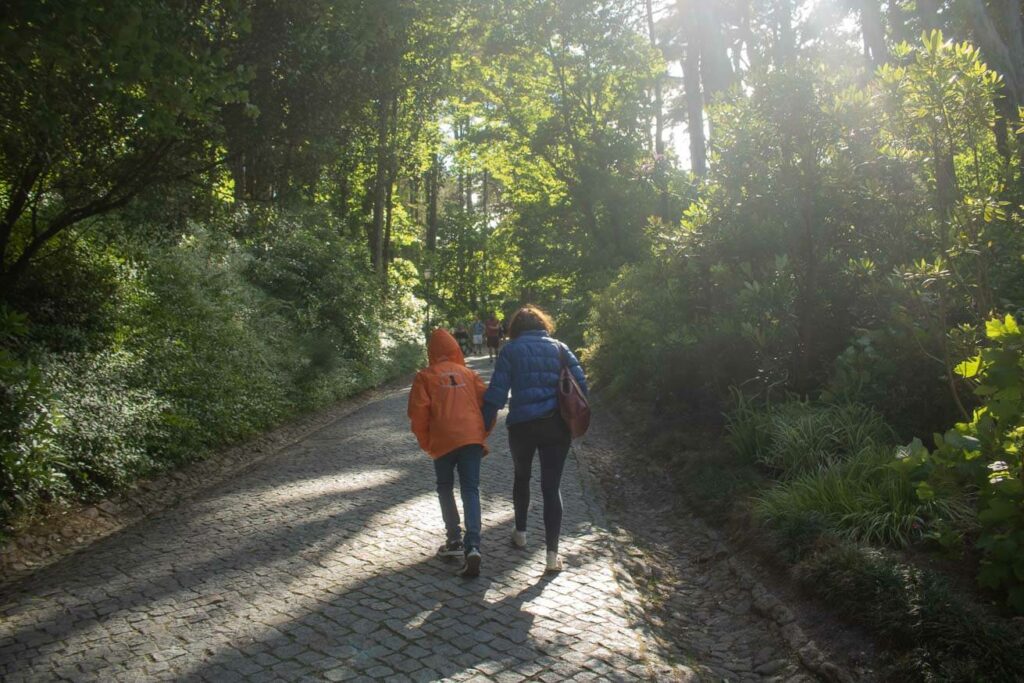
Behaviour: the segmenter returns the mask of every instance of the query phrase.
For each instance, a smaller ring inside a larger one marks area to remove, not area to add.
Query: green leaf
[[[986,525],[995,525],[1014,518],[1020,515],[1017,506],[1008,501],[997,499],[990,501],[989,506],[978,514],[979,521]]]
[[[988,338],[994,341],[999,340],[1007,336],[1020,336],[1020,330],[1015,320],[1011,315],[1007,314],[1003,320],[995,319],[988,320],[986,323],[986,334]]]
[[[974,357],[963,362],[957,365],[955,369],[956,373],[965,378],[966,380],[977,376],[981,367],[981,356],[974,356]]]
[[[981,447],[980,441],[975,437],[963,434],[954,430],[950,430],[945,436],[945,443],[948,445],[966,452],[979,452]]]

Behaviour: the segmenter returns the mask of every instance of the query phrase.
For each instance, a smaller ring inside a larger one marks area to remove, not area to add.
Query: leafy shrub
[[[67,489],[61,460],[52,447],[60,421],[51,396],[47,391],[39,368],[31,361],[19,358],[12,350],[16,343],[27,334],[27,318],[4,306],[0,306],[0,521],[6,520],[14,511],[31,506],[46,496],[53,496]]]
[[[129,269],[122,258],[109,246],[87,242],[72,236],[65,236],[57,240],[61,247],[47,254],[47,268],[31,269],[3,298],[14,310],[31,311],[32,324],[26,328],[25,345],[53,352],[92,352],[110,343],[116,331],[117,319],[116,308],[132,278]]]
[[[748,462],[756,462],[761,453],[767,452],[770,442],[771,416],[770,404],[766,402],[761,404],[734,387],[730,389],[733,400],[733,407],[726,415],[726,441],[736,453]]]
[[[45,383],[61,416],[60,424],[55,431],[51,448],[72,492],[82,498],[95,499],[110,491],[121,489],[154,466],[153,454],[147,450],[148,441],[160,427],[161,414],[170,406],[158,399],[153,388],[135,385],[142,363],[140,359],[123,350],[91,355],[75,354],[49,358],[43,369]]]
[[[128,344],[145,359],[138,382],[153,389],[165,405],[162,428],[152,433],[149,448],[173,460],[197,459],[209,449],[246,436],[290,413],[288,392],[304,361],[290,327],[276,312],[274,303],[248,283],[243,273],[248,257],[231,242],[217,242],[200,232],[174,248],[157,250],[148,257],[144,295],[132,307]]]
[[[398,264],[385,297],[361,250],[337,236],[337,228],[320,213],[273,211],[247,217],[249,246],[228,235],[223,225],[193,226],[181,238],[141,246],[129,242],[99,246],[85,241],[66,258],[83,258],[84,266],[66,266],[92,277],[113,277],[109,299],[78,319],[65,311],[78,299],[56,287],[36,287],[41,322],[29,326],[26,317],[0,308],[0,523],[44,500],[92,499],[123,488],[143,473],[203,457],[216,448],[277,424],[286,417],[341,399],[418,365],[423,355],[420,302],[412,298],[408,264]],[[67,347],[48,343],[49,338],[65,339],[65,328],[77,326],[83,340]],[[117,246],[126,254],[119,259],[107,252]],[[46,282],[60,282],[59,272],[52,272]],[[46,311],[66,312],[48,318]]]
[[[981,530],[976,544],[982,553],[978,580],[981,585],[1004,595],[1008,605],[1019,613],[1024,613],[1024,334],[1013,317],[1009,315],[1002,319],[992,319],[986,325],[987,347],[957,367],[957,372],[976,384],[975,392],[984,404],[975,410],[970,421],[961,423],[944,435],[935,435],[936,448],[931,452],[917,440],[904,449],[903,466],[917,481],[917,496],[924,501],[935,499],[937,489],[954,481],[977,497]]]
[[[996,148],[994,98],[999,78],[970,46],[947,43],[936,33],[915,47],[900,46],[899,63],[883,69],[871,84],[844,82],[842,75],[796,65],[751,76],[751,91],[720,99],[710,110],[716,159],[699,196],[676,226],[661,226],[649,257],[622,270],[619,279],[596,298],[588,358],[604,386],[637,397],[655,397],[655,411],[699,413],[710,406],[713,414],[730,386],[815,396],[827,388],[827,401],[870,404],[906,435],[949,422],[959,409],[950,359],[959,358],[971,335],[963,332],[1002,299],[1020,300],[1022,233],[1004,198],[1016,179]],[[807,423],[810,449],[821,431]],[[934,191],[939,180],[949,186],[947,192]]]

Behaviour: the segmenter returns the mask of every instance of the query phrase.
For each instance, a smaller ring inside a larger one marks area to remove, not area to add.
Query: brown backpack
[[[570,369],[566,348],[560,344],[560,352],[561,368],[558,387],[558,401],[560,413],[571,433],[572,438],[579,438],[585,434],[589,426],[591,414],[590,404]]]

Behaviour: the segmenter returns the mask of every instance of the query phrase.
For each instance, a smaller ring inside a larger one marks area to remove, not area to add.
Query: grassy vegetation
[[[882,550],[849,543],[823,544],[805,555],[794,567],[798,583],[838,613],[870,629],[889,650],[893,659],[884,664],[882,674],[887,680],[922,681],[1015,681],[1024,676],[1019,654],[1024,644],[1024,634],[1019,626],[995,615],[938,573],[918,567]]]
[[[892,432],[865,408],[790,401],[773,408],[740,400],[739,409],[729,413],[724,439],[716,430],[683,423],[667,424],[651,420],[635,407],[622,413],[631,423],[641,425],[651,462],[671,463],[674,483],[691,508],[714,525],[733,533],[768,562],[781,565],[803,590],[834,614],[875,634],[883,660],[872,664],[883,679],[905,681],[1011,681],[1024,677],[1017,654],[1024,645],[1024,628],[1000,609],[994,597],[969,587],[969,560],[956,558],[963,546],[941,547],[939,532],[955,528],[968,538],[977,537],[978,524],[972,499],[947,488],[936,500],[921,502],[905,467],[893,467],[897,448],[881,444]],[[829,437],[812,442],[830,444],[823,452],[831,453],[813,469],[806,469],[807,459],[793,459],[800,473],[791,474],[767,465],[749,446],[755,443],[765,452],[780,452],[772,444],[773,434],[792,432],[781,428],[788,421],[817,423]],[[873,439],[864,439],[864,431],[847,429],[849,415],[861,415]]]
[[[863,407],[793,401],[756,407],[741,398],[728,420],[726,441],[731,452],[714,459],[699,454],[680,477],[686,494],[703,510],[710,498],[721,502],[715,517],[730,519],[741,533],[769,532],[760,549],[788,567],[802,587],[840,615],[876,633],[890,657],[882,666],[884,677],[894,680],[1017,680],[1024,671],[1015,653],[1024,645],[1024,630],[993,605],[993,597],[967,590],[932,567],[921,566],[899,550],[911,547],[935,551],[951,529],[958,540],[977,536],[978,524],[974,498],[962,489],[950,486],[925,501],[919,496],[910,471],[901,465],[890,431],[879,417]],[[720,475],[723,469],[732,470],[727,478]]]

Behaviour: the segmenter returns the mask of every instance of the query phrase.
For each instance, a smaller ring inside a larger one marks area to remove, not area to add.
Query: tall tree
[[[859,14],[865,56],[869,65],[873,69],[888,60],[888,52],[885,31],[885,26],[881,3],[877,0],[856,0],[856,8]]]
[[[654,140],[653,151],[656,163],[656,181],[660,195],[658,215],[662,221],[668,221],[669,205],[667,182],[664,171],[665,161],[664,125],[663,75],[659,69],[652,82],[654,117]],[[648,37],[653,50],[660,51],[654,15],[653,0],[645,0],[645,9]]]
[[[217,156],[206,142],[217,137],[217,109],[241,97],[244,78],[223,68],[225,51],[209,31],[210,25],[239,30],[241,18],[230,2],[167,3],[114,0],[105,4],[17,2],[5,9],[0,51],[0,75],[5,91],[0,100],[3,140],[0,164],[0,292],[13,286],[52,241],[70,228],[124,206],[144,192],[193,175],[217,163]]]

